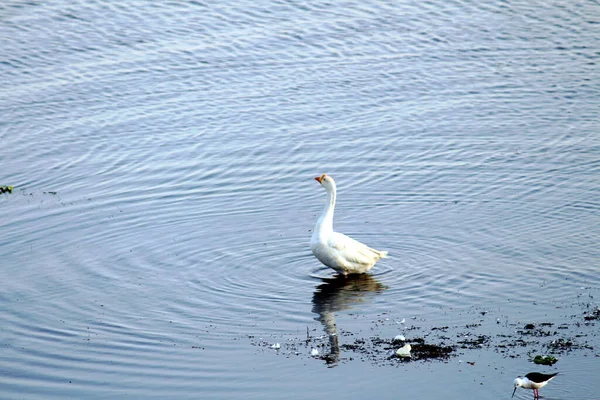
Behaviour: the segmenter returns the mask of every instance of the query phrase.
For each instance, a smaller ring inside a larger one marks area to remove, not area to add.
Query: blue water
[[[495,318],[515,324],[566,321],[600,299],[600,123],[597,116],[600,104],[600,5],[596,2],[487,1],[413,2],[349,1],[129,2],[120,4],[98,1],[74,2],[7,1],[0,5],[0,185],[15,185],[15,193],[0,195],[0,398],[112,398],[300,398],[461,398],[465,393],[482,398],[508,397],[514,377],[537,369],[523,353],[509,358],[490,350],[473,351],[444,363],[410,363],[388,368],[344,354],[347,360],[333,369],[309,356],[310,348],[292,351],[290,345],[327,331],[322,313],[335,314],[338,332],[392,338],[405,327],[399,320],[417,321],[425,328],[471,324],[486,310],[481,332],[501,333]],[[325,200],[325,191],[312,179],[324,172],[335,178],[339,189],[335,228],[391,255],[376,265],[367,281],[353,288],[326,285],[333,272],[319,264],[308,248],[311,232]],[[593,325],[580,331],[593,349],[567,353],[556,366],[563,374],[541,391],[548,398],[597,398],[600,342]],[[516,397],[529,399],[530,391],[521,390]],[[283,346],[278,353],[268,345],[278,342]],[[473,368],[461,361],[477,361]]]

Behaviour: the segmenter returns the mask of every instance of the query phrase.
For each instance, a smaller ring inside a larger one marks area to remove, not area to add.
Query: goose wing
[[[336,252],[338,256],[348,262],[361,265],[371,265],[376,261],[385,256],[388,252],[381,252],[371,248],[341,233],[334,232],[330,237],[328,241],[329,246]]]

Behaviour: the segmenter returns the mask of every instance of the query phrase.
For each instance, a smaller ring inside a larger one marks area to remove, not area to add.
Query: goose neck
[[[321,232],[333,232],[333,219],[336,200],[336,191],[328,191],[328,195],[326,204],[322,216],[320,217],[319,222]]]

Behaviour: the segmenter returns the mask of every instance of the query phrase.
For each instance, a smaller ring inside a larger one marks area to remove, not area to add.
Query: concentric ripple
[[[312,393],[329,393],[332,381],[344,381],[356,396],[390,397],[384,370],[369,379],[360,365],[314,373],[313,364],[285,359],[269,346],[267,356],[248,343],[332,330],[336,317],[341,329],[362,330],[381,313],[456,320],[456,314],[476,306],[527,319],[561,317],[562,306],[590,302],[599,287],[600,142],[597,7],[593,2],[398,2],[349,1],[207,2],[200,1],[111,3],[96,1],[7,1],[0,3],[0,33],[4,58],[0,59],[0,185],[15,185],[15,193],[0,195],[0,311],[4,320],[0,332],[0,392],[6,398],[280,398],[282,393],[301,395],[310,381]],[[339,189],[334,228],[388,254],[366,277],[342,280],[311,256],[310,234],[325,202],[325,193],[312,178],[324,172],[335,177]],[[427,384],[406,388],[408,397],[440,397],[440,389]],[[567,392],[569,397],[586,397],[593,389],[587,384]],[[411,382],[431,381],[424,373],[405,370]],[[494,383],[469,388],[478,393]]]

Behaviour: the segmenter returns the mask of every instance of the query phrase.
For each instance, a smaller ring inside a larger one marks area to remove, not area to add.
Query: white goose
[[[373,249],[343,234],[333,231],[333,218],[336,199],[336,185],[334,180],[329,176],[325,174],[315,178],[327,191],[327,203],[323,212],[316,224],[311,239],[311,249],[316,258],[324,264],[329,267],[344,275],[353,274],[365,273],[381,258],[386,257],[388,251],[381,251]]]

